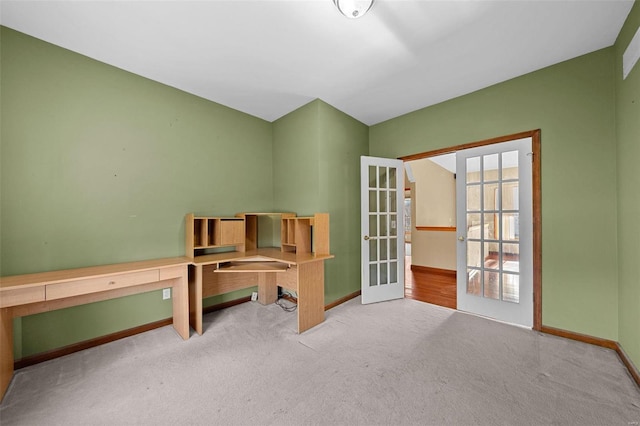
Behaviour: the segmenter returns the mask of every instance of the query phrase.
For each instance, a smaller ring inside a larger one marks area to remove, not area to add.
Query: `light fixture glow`
[[[334,3],[338,10],[347,18],[354,19],[362,17],[372,7],[374,0],[333,0]]]

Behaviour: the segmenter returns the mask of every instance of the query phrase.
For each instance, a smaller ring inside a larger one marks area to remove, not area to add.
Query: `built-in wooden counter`
[[[3,277],[0,277],[0,400],[4,395],[13,375],[13,318],[145,292],[170,287],[172,288],[173,311],[173,327],[184,340],[188,339],[190,334],[189,327],[188,269],[191,259],[183,257],[134,262]]]

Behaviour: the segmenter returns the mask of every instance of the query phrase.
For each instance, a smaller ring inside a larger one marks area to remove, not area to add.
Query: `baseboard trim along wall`
[[[352,299],[361,295],[361,290],[357,290],[359,291],[354,292],[336,300],[333,302],[325,306],[325,311],[329,310],[335,307]]]
[[[542,326],[540,331],[544,333],[599,346],[614,350],[618,355],[622,362],[624,364],[632,378],[640,388],[640,372],[624,351],[622,347],[618,342],[611,340],[596,337],[547,326]]]

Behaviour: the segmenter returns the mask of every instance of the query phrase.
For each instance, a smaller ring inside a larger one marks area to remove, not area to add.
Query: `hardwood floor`
[[[405,297],[454,309],[457,309],[456,280],[455,274],[444,271],[434,270],[422,268],[411,269],[411,257],[407,256],[405,264],[406,265],[405,274]]]

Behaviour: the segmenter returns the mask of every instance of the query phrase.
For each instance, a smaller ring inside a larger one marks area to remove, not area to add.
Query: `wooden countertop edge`
[[[192,263],[192,259],[187,257],[173,257],[113,264],[93,266],[69,269],[0,277],[0,291],[7,290],[17,287],[25,288],[81,279],[94,278],[125,273],[132,271],[142,271],[184,265],[188,265]]]
[[[327,260],[335,257],[334,255],[298,254],[286,252],[282,252],[278,249],[260,249],[249,252],[228,252],[199,256],[194,258],[180,257],[164,258],[94,266],[16,275],[0,277],[0,292],[14,289],[18,287],[23,288],[34,287],[63,282],[125,273],[133,271],[142,271],[184,265],[204,265],[216,263],[235,261],[249,261],[253,259],[261,261],[270,261],[294,265]]]

